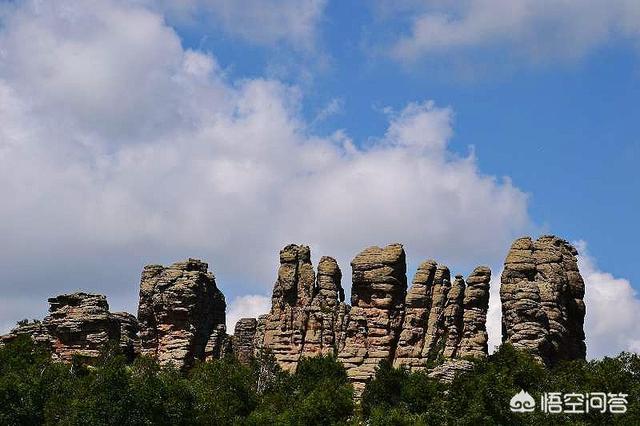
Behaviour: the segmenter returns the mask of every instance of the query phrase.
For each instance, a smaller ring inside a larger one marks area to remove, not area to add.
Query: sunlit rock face
[[[20,335],[30,335],[34,341],[43,345],[50,350],[53,358],[58,361],[67,362],[77,359],[86,362],[90,362],[96,359],[106,350],[110,348],[119,348],[130,360],[139,354],[140,346],[137,334],[138,326],[136,318],[128,313],[111,313],[105,296],[81,292],[69,294],[64,294],[49,299],[49,313],[43,320],[19,325],[7,335],[0,338],[5,344]]]
[[[351,263],[352,279],[351,305],[345,304],[341,281],[342,273],[335,259],[325,256],[320,259],[316,275],[310,260],[310,252],[308,246],[288,245],[280,253],[280,265],[273,293],[271,310],[257,320],[253,344],[255,352],[270,351],[284,370],[294,371],[301,357],[333,354],[344,366],[357,394],[361,393],[367,381],[373,377],[379,363],[384,360],[414,370],[431,369],[446,360],[487,356],[486,316],[488,305],[490,270],[485,267],[477,267],[466,281],[459,275],[451,282],[449,269],[431,260],[423,262],[417,270],[411,288],[407,290],[406,257],[402,244],[392,244],[385,247],[370,247],[357,254]],[[455,362],[433,373],[445,379],[468,367],[469,363]]]
[[[512,344],[517,348],[526,349],[547,365],[552,365],[561,360],[584,359],[586,354],[585,337],[583,328],[585,312],[584,298],[584,282],[578,270],[576,256],[578,251],[566,241],[554,236],[543,236],[534,241],[529,237],[520,238],[513,243],[505,261],[505,265],[501,280],[501,288],[503,340]]]
[[[208,269],[208,264],[194,258],[165,267],[160,265],[147,265],[142,272],[138,313],[142,354],[154,357],[163,365],[171,364],[182,370],[193,365],[195,361],[205,359],[207,351],[218,355],[225,351],[218,345],[227,344],[227,338],[225,330],[225,300],[221,291],[217,288],[214,276]]]

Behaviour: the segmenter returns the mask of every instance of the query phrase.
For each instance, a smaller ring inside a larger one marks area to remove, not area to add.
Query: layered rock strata
[[[251,363],[254,359],[254,341],[257,328],[257,320],[254,318],[242,318],[236,323],[233,336],[231,340],[233,353],[240,363],[247,365]]]
[[[54,359],[65,362],[70,362],[75,358],[89,361],[96,358],[111,345],[120,347],[124,353],[132,358],[137,355],[139,348],[137,334],[137,321],[132,315],[123,313],[110,313],[108,304],[105,296],[79,292],[71,294],[65,294],[49,299],[49,315],[44,318],[42,322],[25,323],[18,326],[8,335],[2,337],[3,342],[9,342],[19,335],[28,334],[37,342],[46,346],[51,352]]]
[[[450,283],[449,269],[445,266],[439,265],[433,260],[427,260],[419,266],[405,301],[406,311],[394,361],[394,366],[405,366],[413,370],[420,370],[432,367],[447,359],[467,357],[479,358],[487,355],[487,347],[486,316],[488,308],[490,271],[487,267],[477,267],[468,278],[466,284],[461,275],[456,276],[454,282]]]
[[[554,236],[543,236],[535,241],[528,237],[520,238],[513,243],[506,258],[501,280],[501,289],[503,341],[513,344],[516,348],[525,349],[547,365],[552,365],[561,360],[584,359],[586,351],[583,327],[585,313],[584,296],[584,282],[578,270],[576,256],[578,251],[566,241]]]
[[[256,325],[256,335],[253,340],[256,351],[267,350],[271,352],[281,367],[288,371],[294,371],[301,356],[312,356],[335,353],[342,334],[338,330],[348,309],[344,303],[344,293],[341,286],[341,272],[334,258],[322,257],[319,264],[317,279],[311,262],[309,247],[291,244],[282,249],[280,253],[280,264],[272,298],[272,307],[269,313],[260,317]]]
[[[166,267],[159,265],[150,265],[145,267],[141,276],[138,318],[140,328],[141,350],[142,354],[154,357],[163,365],[171,364],[180,369],[189,368],[198,359],[202,360],[208,357],[218,357],[229,349],[222,347],[228,344],[225,327],[225,312],[226,304],[222,292],[217,288],[214,276],[208,269],[207,263],[194,259],[178,262]]]
[[[404,302],[407,290],[405,252],[401,244],[392,244],[384,248],[370,247],[358,254],[352,261],[352,290],[351,299],[352,305],[346,325],[344,341],[338,355],[338,359],[344,365],[357,393],[362,391],[366,382],[375,375],[376,366],[383,360],[393,361],[401,330],[405,309]]]
[[[413,370],[430,369],[446,360],[456,360],[434,374],[449,377],[468,366],[459,357],[481,357],[487,355],[487,335],[485,326],[490,272],[487,267],[477,267],[468,279],[469,287],[460,275],[451,283],[449,268],[430,260],[423,262],[417,271],[411,288],[407,291],[405,251],[400,243],[382,247],[371,247],[358,254],[352,261],[352,283],[351,306],[344,304],[344,296],[340,282],[342,275],[336,261],[328,257],[321,258],[315,280],[308,246],[289,245],[281,251],[278,278],[275,284],[270,312],[257,320],[253,341],[254,351],[270,350],[280,366],[292,372],[301,358],[333,353],[345,367],[358,395],[362,391],[366,382],[373,377],[380,361],[390,361],[396,366],[405,366]]]

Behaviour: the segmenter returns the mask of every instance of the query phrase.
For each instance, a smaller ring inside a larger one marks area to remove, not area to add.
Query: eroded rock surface
[[[362,391],[366,382],[375,375],[375,370],[381,360],[393,361],[401,330],[405,309],[404,302],[407,290],[405,251],[401,244],[392,244],[383,248],[377,247],[367,248],[355,257],[351,263],[352,269],[352,284],[351,307],[343,345],[338,354],[338,359],[344,365],[357,393]]]
[[[10,341],[19,335],[27,334],[31,336],[33,340],[46,346],[52,353],[54,359],[65,362],[71,362],[74,357],[89,361],[98,357],[109,345],[120,346],[124,353],[133,358],[138,352],[139,347],[137,335],[137,320],[131,314],[117,313],[110,313],[106,297],[102,295],[79,292],[78,293],[66,294],[49,299],[49,315],[44,318],[42,322],[26,323],[18,326],[7,335],[2,337],[3,342]]]
[[[140,327],[141,349],[143,354],[157,358],[162,365],[172,364],[181,369],[189,368],[197,359],[204,360],[207,352],[216,358],[229,349],[218,346],[228,344],[225,329],[225,300],[221,291],[217,288],[214,276],[208,269],[207,263],[194,259],[175,263],[170,266],[152,265],[146,266],[142,272],[138,313],[138,319]]]
[[[467,357],[479,358],[487,355],[486,315],[488,308],[490,270],[486,267],[477,267],[468,278],[466,283],[461,275],[457,275],[451,284],[449,269],[443,265],[438,265],[434,260],[427,260],[419,266],[405,301],[406,311],[399,341],[394,360],[394,366],[406,366],[412,370],[429,369],[447,359]]]
[[[238,359],[238,361],[246,365],[250,364],[254,359],[254,354],[255,348],[254,341],[257,328],[257,320],[253,318],[242,318],[236,323],[233,336],[232,337],[232,348],[234,356]]]
[[[576,256],[577,250],[567,242],[554,236],[543,236],[535,241],[528,237],[520,238],[513,243],[505,261],[501,287],[503,340],[511,343],[517,348],[528,350],[536,357],[548,365],[552,365],[561,360],[584,359],[586,351],[583,327],[585,311],[584,298],[584,282],[578,270]]]

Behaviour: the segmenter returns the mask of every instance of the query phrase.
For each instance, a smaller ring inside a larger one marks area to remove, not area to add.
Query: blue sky
[[[593,356],[640,348],[640,333],[632,328],[640,320],[635,245],[640,236],[635,221],[640,203],[636,166],[640,157],[639,67],[640,7],[622,0],[581,2],[377,0],[369,2],[314,0],[221,0],[149,1],[94,0],[87,3],[22,1],[0,3],[0,196],[9,201],[0,206],[0,267],[3,273],[0,325],[5,330],[19,318],[43,316],[46,297],[78,289],[106,293],[113,308],[136,311],[138,274],[145,263],[167,263],[191,256],[207,259],[229,301],[230,326],[240,315],[257,315],[267,310],[280,247],[289,242],[308,243],[316,260],[325,254],[337,257],[349,288],[348,260],[368,244],[405,243],[410,269],[431,256],[465,274],[482,262],[494,270],[492,310],[493,343],[499,342],[499,302],[496,298],[502,260],[512,239],[523,234],[553,233],[580,244],[581,265],[587,284],[589,340]]]
[[[272,63],[290,55],[291,67],[284,81],[306,85],[303,111],[309,122],[334,99],[340,103],[339,111],[316,124],[313,129],[324,134],[342,127],[361,145],[385,132],[387,121],[382,109],[388,107],[399,109],[409,102],[430,98],[455,110],[455,135],[450,144],[451,151],[466,155],[471,147],[475,150],[481,170],[497,176],[509,176],[517,186],[530,195],[529,211],[534,222],[541,230],[556,233],[571,241],[589,240],[589,250],[606,270],[640,283],[640,273],[635,266],[634,242],[640,238],[640,228],[634,224],[640,204],[640,178],[636,167],[640,156],[640,77],[637,43],[624,38],[608,40],[577,59],[555,58],[539,63],[518,62],[505,53],[488,48],[468,53],[468,57],[459,58],[465,71],[456,71],[446,54],[414,64],[399,64],[377,52],[370,39],[373,32],[403,31],[402,19],[381,24],[374,7],[362,7],[361,2],[328,2],[320,23],[317,52],[295,52],[284,46],[264,47],[216,30],[206,21],[194,26],[176,26],[185,46],[212,52],[235,79],[269,74]],[[316,66],[316,54],[328,63],[312,73],[310,83],[301,82],[294,68],[299,67],[307,72]],[[485,54],[496,59],[479,62],[477,57]]]

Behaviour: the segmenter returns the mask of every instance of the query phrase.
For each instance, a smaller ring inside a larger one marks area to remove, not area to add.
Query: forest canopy
[[[0,424],[5,425],[283,425],[454,425],[616,424],[640,424],[640,356],[625,352],[614,358],[563,363],[551,369],[545,369],[527,354],[505,344],[486,359],[477,363],[473,371],[458,377],[450,384],[440,383],[423,373],[394,368],[389,363],[381,363],[374,379],[367,385],[360,401],[354,402],[353,389],[341,364],[330,356],[303,359],[294,374],[282,372],[269,354],[264,354],[252,365],[242,365],[232,357],[200,363],[186,373],[160,366],[152,358],[140,357],[131,363],[113,347],[90,366],[79,361],[68,364],[53,362],[49,354],[25,336],[0,348]],[[510,398],[523,389],[538,400],[544,392],[599,392],[628,394],[627,412],[623,414],[596,411],[584,414],[513,413],[509,407]]]

